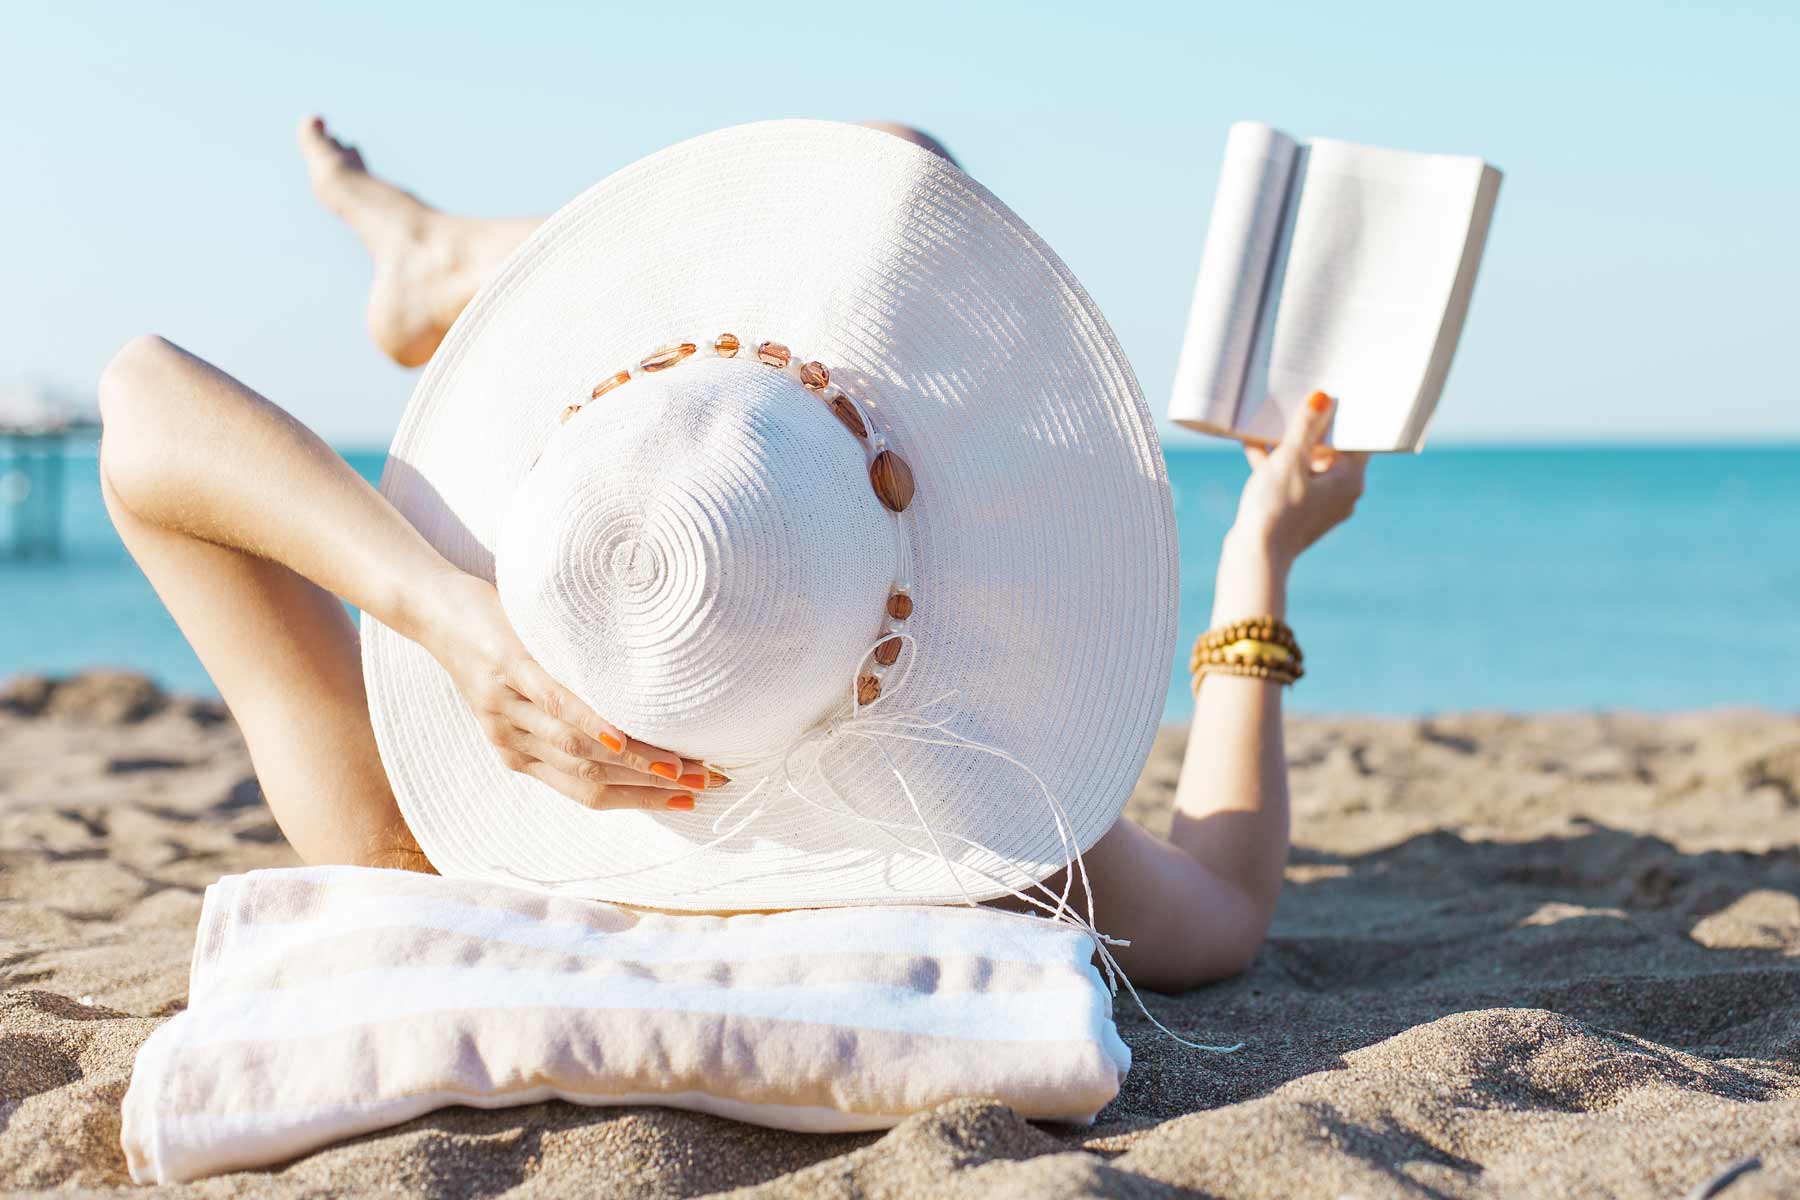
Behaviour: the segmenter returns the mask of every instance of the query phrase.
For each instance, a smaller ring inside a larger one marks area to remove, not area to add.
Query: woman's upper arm
[[[1084,856],[1094,893],[1096,921],[1103,932],[1133,942],[1115,953],[1135,984],[1163,991],[1179,991],[1243,972],[1248,968],[1262,942],[1272,913],[1269,907],[1130,820],[1123,818]]]

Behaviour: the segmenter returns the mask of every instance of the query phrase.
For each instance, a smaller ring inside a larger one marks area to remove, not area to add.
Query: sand
[[[1267,946],[1247,976],[1182,996],[1149,998],[1162,1020],[1203,1041],[1246,1040],[1236,1056],[1200,1055],[1163,1040],[1125,1003],[1118,1020],[1138,1059],[1124,1090],[1094,1129],[1031,1126],[1000,1106],[971,1099],[915,1118],[886,1135],[803,1137],[663,1109],[591,1110],[555,1103],[497,1112],[450,1109],[280,1167],[165,1190],[186,1195],[290,1196],[375,1190],[432,1195],[692,1196],[739,1188],[747,1196],[1681,1196],[1743,1160],[1761,1159],[1720,1190],[1730,1200],[1800,1194],[1800,718],[1751,711],[1683,715],[1447,716],[1427,721],[1301,718],[1290,721],[1297,836],[1284,900]],[[17,679],[0,694],[0,1188],[130,1189],[118,1143],[118,1108],[138,1045],[182,1002],[201,890],[220,874],[296,862],[262,804],[234,725],[217,705],[167,697],[132,676],[90,675],[59,684]],[[1183,733],[1161,736],[1130,811],[1153,829],[1164,823]]]

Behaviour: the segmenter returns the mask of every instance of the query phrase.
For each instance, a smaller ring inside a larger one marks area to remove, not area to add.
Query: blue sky
[[[1800,438],[1800,390],[1784,365],[1800,342],[1800,157],[1792,152],[1800,116],[1800,6],[1617,4],[973,4],[911,5],[213,5],[37,4],[12,10],[0,59],[0,386],[28,379],[87,389],[113,348],[135,332],[159,331],[228,369],[341,443],[385,443],[414,377],[382,361],[361,331],[368,267],[356,242],[311,201],[291,137],[296,118],[316,109],[362,148],[371,165],[444,208],[493,215],[550,211],[610,170],[667,143],[719,126],[775,116],[903,119],[931,130],[1061,253],[1110,317],[1157,411],[1165,404],[1226,128],[1235,119],[1265,119],[1292,132],[1484,156],[1508,173],[1469,323],[1434,432],[1434,440]]]

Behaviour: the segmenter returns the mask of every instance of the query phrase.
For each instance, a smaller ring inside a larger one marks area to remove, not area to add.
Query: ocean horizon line
[[[1647,438],[1637,439],[1586,439],[1578,437],[1535,440],[1528,437],[1485,439],[1436,439],[1415,455],[1400,453],[1379,455],[1394,458],[1418,457],[1435,451],[1532,452],[1583,452],[1606,451],[1630,452],[1689,451],[1729,451],[1800,452],[1800,434],[1783,440]],[[1242,451],[1239,442],[1198,434],[1173,440],[1165,434],[1159,437],[1164,453],[1236,454]],[[355,441],[327,441],[340,454],[386,454],[387,444]]]
[[[1717,439],[1647,438],[1635,439],[1586,439],[1577,437],[1536,440],[1528,437],[1486,439],[1464,438],[1434,440],[1417,455],[1393,454],[1381,457],[1416,457],[1436,451],[1548,452],[1637,451],[1779,451],[1800,452],[1800,434],[1778,440],[1723,438]],[[1240,444],[1231,440],[1200,435],[1172,439],[1165,435],[1160,438],[1164,453],[1239,453]],[[387,444],[356,441],[327,441],[339,454],[385,454],[388,448]]]
[[[1611,437],[1510,435],[1491,437],[1451,437],[1432,440],[1416,454],[1384,453],[1377,457],[1422,457],[1435,451],[1528,452],[1659,452],[1682,451],[1738,452],[1800,452],[1800,433],[1772,438],[1732,437],[1705,438],[1682,435],[1649,435],[1632,438]],[[1234,454],[1241,448],[1234,440],[1181,431],[1173,436],[1159,428],[1159,440],[1165,454]],[[325,437],[325,443],[340,455],[386,454],[388,443]],[[97,453],[99,437],[81,432],[72,433],[64,446],[64,455],[74,458],[90,457]]]

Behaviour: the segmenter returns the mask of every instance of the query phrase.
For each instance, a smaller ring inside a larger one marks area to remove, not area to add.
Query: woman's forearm
[[[100,387],[105,427],[102,462],[110,497],[141,521],[272,561],[370,614],[426,649],[445,670],[505,764],[592,808],[692,808],[692,792],[708,785],[704,765],[634,739],[588,708],[533,660],[508,622],[493,584],[458,571],[336,453],[290,415],[217,369],[159,338],[145,337],[128,344],[107,368]]]
[[[454,570],[416,530],[319,438],[283,410],[205,362],[159,338],[145,336],[126,345],[101,381],[107,440],[127,441],[141,422],[157,424],[159,455],[102,454],[109,482],[128,509],[145,520],[279,563],[403,632],[415,635],[423,624],[434,583]]]
[[[1104,899],[1110,933],[1133,940],[1117,957],[1141,984],[1162,989],[1182,989],[1248,969],[1269,926],[1283,879],[1289,840],[1289,802],[1281,720],[1281,686],[1267,680],[1212,673],[1199,689],[1168,842],[1160,841],[1128,821],[1119,821],[1086,856],[1091,886]],[[1248,449],[1252,471],[1220,555],[1212,627],[1263,616],[1285,619],[1287,582],[1294,558],[1350,514],[1361,491],[1367,456],[1319,449],[1335,406],[1322,392],[1294,410],[1280,444]]]
[[[1186,754],[1175,797],[1175,811],[1170,840],[1203,867],[1240,891],[1266,921],[1281,887],[1288,847],[1289,803],[1281,718],[1281,686],[1261,679],[1215,674],[1207,676],[1198,694]],[[1219,565],[1211,625],[1265,615],[1285,618],[1289,562],[1258,535],[1235,531],[1226,538]]]

